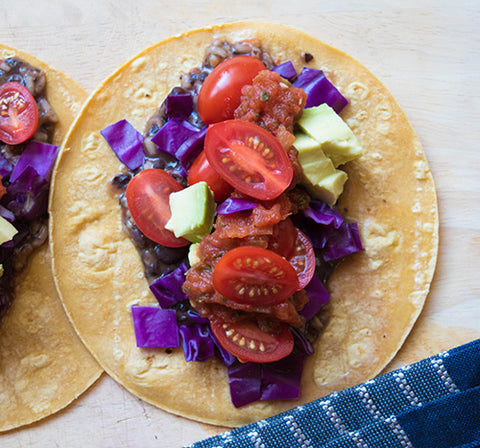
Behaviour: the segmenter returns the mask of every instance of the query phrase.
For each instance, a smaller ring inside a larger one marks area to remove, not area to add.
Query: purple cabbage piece
[[[187,119],[191,114],[193,110],[193,96],[189,93],[182,93],[178,94],[171,94],[167,96],[166,101],[166,114],[168,119],[175,118]]]
[[[230,390],[232,401],[235,407],[240,407],[252,402],[259,400],[288,399],[293,399],[298,398],[300,391],[300,385],[305,359],[313,353],[313,347],[298,330],[292,329],[295,345],[293,352],[284,359],[271,363],[258,364],[256,363],[240,363],[238,360],[228,367]]]
[[[167,308],[173,306],[182,301],[188,300],[188,298],[182,290],[182,287],[185,280],[185,274],[187,270],[187,266],[183,263],[173,271],[161,277],[150,285],[150,289],[162,308]]]
[[[49,180],[59,149],[59,147],[55,145],[30,140],[20,156],[11,173],[10,182],[15,182],[29,166],[33,168],[39,176],[43,177],[45,180]]]
[[[182,345],[186,362],[194,361],[198,361],[200,362],[205,361],[215,354],[215,346],[214,341],[212,338],[210,327],[208,324],[194,324],[190,325],[179,325],[179,331],[182,338]]]
[[[262,387],[260,400],[296,399],[300,396],[300,383],[305,359],[307,355],[298,351],[294,351],[287,357],[276,362],[263,365]]]
[[[326,204],[321,201],[311,201],[310,207],[292,218],[295,225],[306,234],[315,248],[322,250],[322,255],[325,261],[331,261],[363,250],[358,230],[358,225],[355,223],[348,223],[344,222],[340,214]]]
[[[12,171],[14,166],[7,159],[3,153],[0,153],[0,175],[1,177],[5,177],[11,174]]]
[[[343,221],[343,217],[337,211],[332,208],[326,203],[322,201],[318,200],[312,200],[309,207],[302,212],[304,216],[311,219],[318,224],[322,224],[324,225],[333,227],[337,229],[342,225]]]
[[[293,83],[294,86],[303,89],[307,95],[306,109],[312,107],[325,103],[334,109],[336,113],[340,113],[348,103],[348,101],[326,77],[322,71],[311,68],[304,67]]]
[[[212,332],[212,338],[216,347],[216,355],[219,360],[228,367],[232,365],[237,361],[237,358],[229,352],[223,348],[215,337]]]
[[[158,307],[150,306],[135,306],[131,308],[137,347],[148,348],[163,347],[167,348],[180,346],[179,334],[175,310],[165,310]]]
[[[152,142],[155,143],[160,151],[165,152],[177,158],[177,152],[180,146],[191,136],[199,132],[200,130],[185,120],[175,118],[166,122],[152,138]]]
[[[15,221],[15,217],[14,213],[1,205],[0,206],[0,216],[1,216],[5,219],[11,223],[12,223]]]
[[[187,171],[190,167],[193,162],[201,152],[204,146],[204,142],[206,133],[208,128],[205,127],[194,134],[193,134],[183,142],[177,150],[176,157],[179,161],[183,168]]]
[[[351,223],[344,223],[340,228],[333,231],[330,229],[327,230],[328,236],[326,239],[326,243],[322,253],[323,257],[326,261],[332,261],[354,253],[362,251],[363,249],[359,234],[357,222]]]
[[[216,211],[218,215],[225,215],[235,213],[241,211],[249,210],[253,209],[258,206],[257,202],[249,200],[237,198],[228,198],[218,206]]]
[[[284,78],[288,80],[291,80],[297,76],[297,73],[295,68],[292,62],[291,61],[287,61],[272,68],[272,72],[273,71],[279,74]]]
[[[7,188],[7,192],[4,198],[2,198],[2,202],[9,210],[13,212],[16,218],[31,220],[35,219],[47,213],[48,205],[49,182],[43,177],[39,175],[33,167],[27,166],[17,178]]]
[[[321,281],[315,274],[309,284],[305,287],[305,291],[309,299],[309,301],[299,313],[304,316],[307,321],[311,319],[330,299],[330,295]]]
[[[141,166],[144,158],[143,147],[143,137],[128,121],[124,119],[108,126],[100,132],[119,159],[123,163],[131,170],[135,170]]]
[[[261,396],[262,374],[262,365],[255,363],[240,363],[238,361],[228,367],[229,382],[231,399],[234,406],[238,408],[252,402],[259,400]]]

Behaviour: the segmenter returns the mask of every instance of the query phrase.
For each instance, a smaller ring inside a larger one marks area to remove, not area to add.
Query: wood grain
[[[89,91],[122,63],[144,48],[171,35],[204,25],[248,19],[270,21],[294,26],[350,54],[370,69],[391,91],[410,119],[423,144],[437,187],[440,217],[440,248],[437,268],[432,288],[423,313],[405,345],[388,369],[394,368],[480,336],[480,281],[478,273],[480,265],[480,127],[478,123],[480,108],[477,93],[480,88],[480,42],[478,38],[480,7],[476,1],[377,1],[362,2],[343,0],[324,6],[315,0],[298,2],[245,0],[241,2],[198,0],[172,2],[139,0],[135,2],[103,0],[31,2],[26,0],[5,0],[0,3],[0,42],[26,51],[70,75]],[[1,447],[39,447],[61,445],[74,448],[83,446],[106,447],[170,447],[181,446],[219,432],[222,428],[213,428],[173,416],[140,401],[104,375],[96,385],[65,410],[37,424],[1,435]]]

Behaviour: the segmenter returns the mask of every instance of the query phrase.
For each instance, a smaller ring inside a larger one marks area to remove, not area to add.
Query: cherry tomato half
[[[182,190],[183,187],[171,176],[162,169],[156,169],[152,168],[141,171],[131,179],[126,188],[126,197],[128,207],[133,219],[140,230],[150,239],[158,243],[168,247],[181,247],[190,244],[186,239],[175,237],[174,233],[169,230],[165,229],[165,225],[170,218],[171,214],[169,203],[169,197],[170,193]]]
[[[39,116],[37,104],[34,98],[27,89],[22,84],[15,82],[7,82],[0,86],[0,140],[6,144],[13,145],[21,143],[27,140],[33,136],[38,128]]]
[[[278,361],[291,353],[293,349],[294,343],[293,336],[289,329],[287,324],[281,324],[278,334],[267,333],[263,331],[253,321],[229,323],[214,319],[210,322],[212,330],[219,343],[229,352],[238,358],[243,362],[252,362],[261,363]]]
[[[293,179],[293,170],[287,154],[278,140],[270,133],[256,124],[249,122],[237,120],[227,120],[210,126],[207,131],[205,139],[205,152],[209,163],[225,180],[235,188],[245,194],[261,200],[270,200],[276,198],[287,189]]]
[[[212,276],[213,285],[217,292],[228,299],[240,304],[263,305],[273,305],[286,301],[298,288],[298,279],[294,268],[289,262],[279,255],[269,250],[253,246],[241,246],[230,250],[219,260],[215,266]]]
[[[198,108],[200,117],[204,123],[208,124],[230,119],[234,118],[234,112],[240,103],[242,86],[250,84],[254,77],[262,70],[266,68],[264,64],[259,59],[249,56],[237,56],[223,61],[207,76],[200,90],[198,97]]]
[[[195,160],[188,171],[187,179],[189,186],[201,181],[205,181],[213,192],[215,201],[218,202],[225,200],[233,190],[233,187],[224,180],[209,164],[204,149]]]
[[[313,247],[309,239],[304,233],[297,229],[295,230],[297,231],[293,255],[287,258],[290,263],[294,268],[297,274],[299,283],[299,289],[305,288],[313,277],[315,270],[315,255]]]
[[[274,232],[269,241],[267,249],[271,250],[276,253],[280,255],[288,260],[295,252],[295,245],[297,237],[297,230],[289,217],[284,220],[279,222],[278,225],[274,228]]]

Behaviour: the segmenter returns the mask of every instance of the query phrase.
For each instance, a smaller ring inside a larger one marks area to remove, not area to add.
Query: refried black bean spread
[[[3,267],[3,274],[0,278],[0,321],[14,299],[15,274],[21,272],[26,265],[29,256],[35,248],[39,247],[45,243],[48,237],[47,214],[33,220],[15,220],[15,226],[19,232],[17,238],[23,238],[12,251],[5,247],[1,248],[1,263]],[[32,139],[46,143],[51,143],[55,127],[58,117],[46,98],[46,78],[44,72],[17,58],[8,58],[0,62],[0,85],[9,82],[17,82],[25,86],[36,100],[39,114],[39,121],[38,128]],[[15,145],[10,145],[0,142],[0,164],[8,164],[15,165],[26,146],[26,142]],[[5,188],[9,186],[8,176],[1,179]],[[0,199],[0,205],[4,205]]]
[[[126,171],[115,176],[112,182],[120,191],[119,199],[122,211],[124,230],[136,245],[144,264],[147,281],[152,282],[166,272],[169,272],[177,267],[183,262],[187,262],[188,247],[174,248],[165,247],[148,239],[136,226],[128,210],[125,194],[125,190],[129,181],[137,172]],[[201,130],[205,125],[199,117],[197,106],[197,97],[203,82],[211,71],[222,61],[233,56],[246,55],[257,57],[270,69],[274,66],[273,60],[269,54],[253,43],[245,42],[230,43],[225,41],[214,41],[206,50],[204,63],[201,67],[195,68],[188,73],[180,75],[180,84],[171,91],[175,94],[188,93],[192,94],[194,105],[193,111],[187,120]],[[158,151],[151,139],[167,121],[165,101],[147,122],[144,134],[144,151],[145,155],[144,164],[138,171],[149,168],[159,168],[167,170],[182,186],[187,187],[187,179],[181,175],[182,171],[178,160],[168,154]]]
[[[135,171],[125,170],[114,177],[112,184],[119,192],[119,202],[121,206],[124,230],[135,244],[143,262],[146,278],[150,284],[163,275],[174,270],[182,263],[188,264],[188,247],[172,248],[165,247],[148,239],[138,228],[132,218],[127,205],[125,190],[130,179],[141,170],[151,168],[159,168],[168,171],[183,187],[187,187],[187,179],[182,175],[183,171],[178,160],[166,153],[160,152],[151,139],[168,120],[166,112],[166,102],[164,101],[159,108],[148,121],[144,133],[144,152],[145,156],[143,166]],[[172,89],[172,94],[190,93],[193,98],[193,111],[188,118],[189,123],[200,129],[206,126],[199,117],[197,105],[198,94],[205,79],[216,66],[224,60],[235,56],[244,55],[256,57],[264,63],[267,69],[272,69],[275,65],[274,60],[268,52],[262,50],[258,42],[248,41],[232,43],[217,40],[207,47],[203,65],[193,69],[188,73],[180,75],[180,85]],[[324,307],[309,323],[308,328],[301,329],[310,341],[315,340],[319,333],[324,327],[329,318],[328,313],[328,307]],[[325,283],[333,269],[333,266],[327,266],[321,257],[317,257],[317,268],[322,274],[321,278]],[[182,302],[182,307],[190,309],[190,303]]]

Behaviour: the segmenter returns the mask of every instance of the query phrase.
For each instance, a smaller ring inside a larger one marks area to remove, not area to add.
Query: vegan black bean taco
[[[70,131],[54,173],[50,226],[54,273],[63,303],[80,337],[106,371],[137,396],[171,412],[208,423],[234,427],[258,420],[376,376],[396,354],[422,309],[434,271],[438,240],[438,219],[434,185],[422,147],[406,117],[385,87],[363,66],[345,54],[287,26],[259,23],[236,23],[197,30],[158,43],[122,66],[93,93]]]
[[[58,297],[51,269],[51,259],[48,243],[48,199],[51,174],[60,143],[86,96],[85,92],[69,78],[27,54],[0,45],[0,235],[1,239],[0,316],[0,432],[34,422],[63,408],[76,398],[96,380],[102,371],[78,338],[65,313]]]

